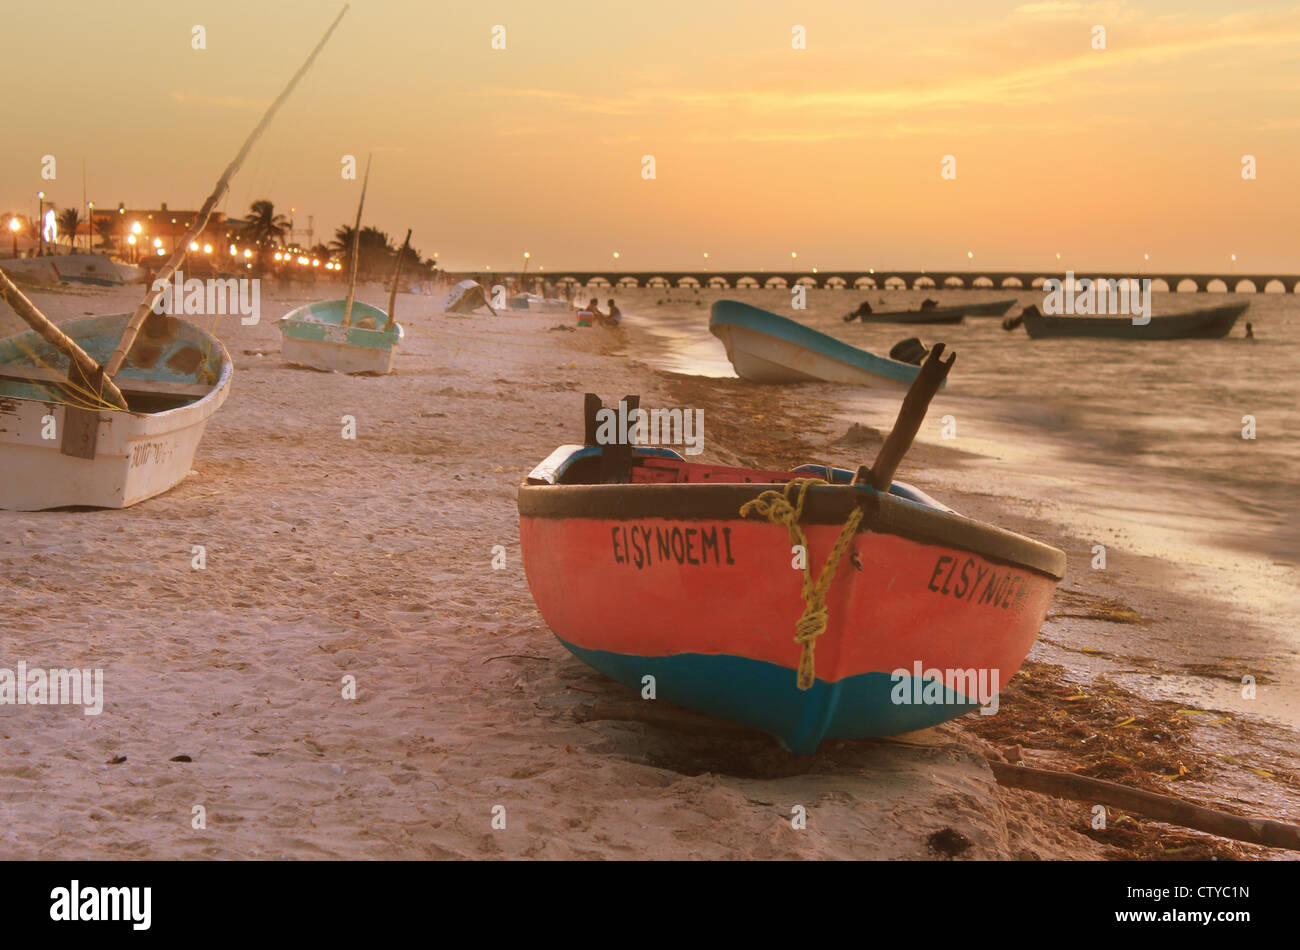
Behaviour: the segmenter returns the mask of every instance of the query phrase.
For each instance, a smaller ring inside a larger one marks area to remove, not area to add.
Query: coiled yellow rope
[[[796,624],[795,642],[802,648],[797,671],[797,685],[800,690],[809,690],[815,681],[814,657],[815,641],[826,629],[829,617],[825,601],[840,562],[858,529],[864,513],[861,507],[855,506],[845,523],[815,583],[808,565],[808,547],[806,535],[799,523],[808,490],[814,485],[827,483],[821,478],[799,478],[786,483],[784,491],[768,490],[741,506],[739,513],[742,518],[753,512],[764,516],[772,523],[786,526],[792,544],[801,545],[804,551],[802,596],[805,603],[805,609]]]

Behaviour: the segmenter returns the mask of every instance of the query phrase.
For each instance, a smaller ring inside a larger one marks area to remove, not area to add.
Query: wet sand
[[[442,317],[435,297],[400,297],[398,313],[408,332],[391,378],[351,378],[290,367],[280,360],[276,318],[308,297],[285,293],[264,300],[260,326],[223,317],[216,328],[237,364],[231,399],[211,420],[190,477],[171,492],[123,511],[0,512],[0,567],[6,647],[3,665],[104,667],[106,704],[97,718],[67,707],[0,707],[0,806],[8,858],[476,858],[1069,858],[1285,855],[1139,821],[1097,834],[1087,806],[999,788],[986,764],[990,756],[1102,775],[1127,759],[1123,780],[1257,814],[1300,822],[1295,733],[1225,699],[1229,680],[1286,650],[1267,625],[1254,625],[1211,587],[1193,597],[1175,570],[1116,531],[1107,572],[1087,570],[1093,540],[1040,495],[1009,493],[988,473],[1019,465],[925,438],[900,474],[956,509],[1064,547],[1071,568],[1025,672],[1004,694],[1002,709],[1028,718],[971,718],[893,740],[827,743],[814,757],[790,757],[764,736],[591,718],[591,708],[626,703],[627,691],[579,663],[556,642],[534,607],[519,560],[515,486],[559,443],[582,441],[582,393],[640,393],[644,404],[705,409],[705,461],[775,464],[870,458],[872,445],[836,445],[851,418],[882,431],[892,422],[896,401],[838,406],[819,386],[777,390],[665,373],[634,358],[636,331],[556,330],[558,314]],[[129,310],[139,292],[127,289],[32,294],[55,320]],[[1072,485],[1071,469],[1034,452],[1030,475]],[[357,440],[341,439],[342,416],[356,417]],[[191,569],[191,547],[206,546],[206,570]],[[807,808],[807,830],[791,828],[792,807]],[[386,295],[371,286],[359,298],[383,307]],[[492,569],[493,546],[506,547],[505,569]],[[1150,769],[1141,760],[1157,747],[1168,752]],[[342,697],[346,676],[356,677],[356,700]],[[206,828],[191,826],[194,806],[206,809]],[[494,806],[505,808],[506,828],[492,828]],[[20,328],[4,313],[0,335]]]

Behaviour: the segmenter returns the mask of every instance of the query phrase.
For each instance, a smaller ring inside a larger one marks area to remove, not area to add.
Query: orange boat
[[[812,753],[824,739],[884,736],[925,728],[973,710],[996,711],[998,690],[1019,668],[1037,635],[1066,564],[1063,552],[1023,536],[961,516],[912,486],[893,481],[887,492],[856,482],[854,471],[809,465],[784,473],[693,464],[670,450],[645,446],[569,445],[560,447],[530,474],[518,493],[521,544],[527,579],[541,614],[567,649],[589,665],[640,692],[652,676],[657,698],[770,732],[794,753]]]

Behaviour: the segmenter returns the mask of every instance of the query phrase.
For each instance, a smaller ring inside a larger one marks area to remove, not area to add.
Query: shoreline
[[[268,294],[258,327],[225,318],[218,329],[237,366],[230,401],[211,421],[189,478],[168,493],[122,511],[0,512],[0,576],[9,581],[11,659],[44,666],[104,666],[105,714],[0,707],[9,853],[18,858],[841,858],[1080,859],[1207,856],[1285,859],[1289,854],[1139,820],[1093,834],[1088,807],[998,786],[986,762],[1019,750],[1025,763],[1114,775],[1115,763],[1169,749],[1152,770],[1132,765],[1118,780],[1282,820],[1300,821],[1300,785],[1282,765],[1295,733],[1242,716],[1180,716],[1180,706],[1106,687],[1104,676],[1131,662],[1129,612],[1196,633],[1212,626],[1203,604],[1109,591],[1077,571],[1087,547],[1021,506],[915,477],[920,468],[975,464],[947,447],[919,443],[899,475],[961,511],[1063,546],[1072,564],[1052,612],[1095,615],[1049,617],[1026,666],[1005,688],[999,716],[966,718],[898,739],[828,743],[813,757],[790,756],[763,735],[687,731],[584,716],[590,704],[625,702],[628,692],[570,657],[539,617],[519,564],[515,488],[558,444],[582,440],[582,393],[706,409],[705,461],[763,465],[871,457],[874,443],[835,447],[837,424],[808,425],[816,395],[664,373],[626,356],[627,338],[600,330],[556,330],[567,314],[442,317],[432,298],[401,295],[397,314],[409,332],[392,378],[351,378],[291,368],[281,362],[275,319],[300,298]],[[56,323],[137,295],[33,295]],[[1057,716],[1067,710],[1112,753],[1095,757]],[[355,415],[358,440],[340,441],[339,418]],[[792,805],[808,808],[808,831],[790,828]],[[207,570],[191,570],[191,545],[207,546]],[[207,829],[189,827],[194,804],[207,806]],[[492,830],[492,806],[508,809],[508,829]],[[356,677],[357,699],[341,698],[340,680]],[[370,285],[357,298],[382,305],[385,294]],[[1168,676],[1171,652],[1144,668]],[[506,547],[506,568],[492,569],[494,546]],[[933,842],[967,841],[951,855]]]

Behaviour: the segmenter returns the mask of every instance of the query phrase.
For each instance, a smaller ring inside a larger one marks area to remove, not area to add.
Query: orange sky
[[[517,269],[525,249],[546,270],[619,266],[635,270],[708,266],[720,270],[787,267],[793,250],[808,268],[1032,267],[1065,266],[1136,272],[1149,252],[1151,269],[1223,270],[1237,253],[1239,273],[1300,269],[1300,6],[1220,3],[910,2],[889,6],[859,2],[451,2],[359,0],[235,181],[223,209],[235,216],[263,196],[314,221],[318,241],[353,216],[360,183],[339,176],[341,155],[375,153],[365,220],[399,238],[411,226],[414,245],[452,269]],[[0,40],[6,145],[0,155],[0,209],[33,213],[38,189],[62,206],[81,204],[84,159],[87,196],[99,206],[197,208],[257,118],[339,10],[334,1],[112,2],[11,3]],[[39,178],[46,153],[57,158],[57,181]],[[957,180],[939,177],[944,155],[956,156]],[[1242,180],[1244,154],[1256,156],[1258,179]],[[191,49],[193,25],[206,27],[207,50]],[[1092,50],[1092,26],[1105,26],[1107,50]],[[793,26],[806,27],[807,49],[791,49]],[[491,49],[492,28],[505,26],[506,50]],[[657,179],[641,178],[645,154],[655,156]]]

